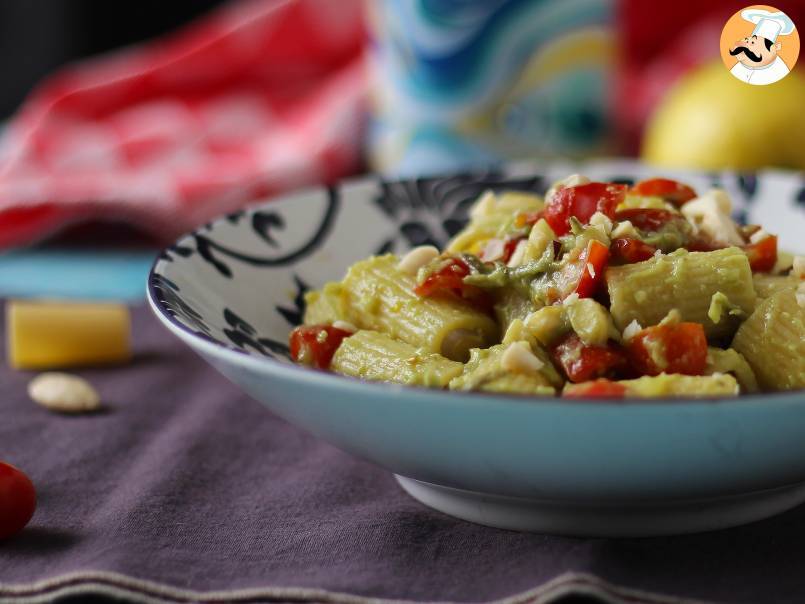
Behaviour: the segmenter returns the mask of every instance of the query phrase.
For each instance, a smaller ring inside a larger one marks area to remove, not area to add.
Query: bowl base
[[[396,475],[397,481],[408,494],[425,505],[452,516],[475,523],[504,529],[562,535],[593,537],[645,537],[703,532],[736,526],[773,516],[805,502],[805,482],[773,489],[708,499],[688,500],[672,500],[636,503],[588,502],[580,503],[525,499],[464,490],[432,484]]]

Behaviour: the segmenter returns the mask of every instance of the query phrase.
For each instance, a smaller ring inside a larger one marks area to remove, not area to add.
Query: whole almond
[[[52,411],[63,413],[82,413],[96,411],[100,406],[100,398],[94,387],[86,380],[80,377],[65,373],[49,372],[41,374],[32,380],[28,386],[28,395],[37,403]]]

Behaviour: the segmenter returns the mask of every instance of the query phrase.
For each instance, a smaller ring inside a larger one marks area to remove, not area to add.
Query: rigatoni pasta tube
[[[394,339],[377,331],[361,330],[343,340],[333,357],[330,369],[341,374],[373,381],[382,381],[429,387],[445,388],[451,380],[462,373],[463,365],[435,353],[423,353],[411,345]]]
[[[771,275],[767,273],[757,273],[753,275],[753,282],[758,298],[764,299],[772,295],[781,290],[790,288],[795,289],[799,284],[799,279],[791,275],[786,276],[780,275]]]
[[[421,298],[412,291],[416,283],[415,277],[398,269],[396,256],[390,254],[361,261],[351,267],[342,283],[342,288],[346,302],[347,320],[360,328],[383,332],[394,338],[428,351],[441,354],[449,359],[463,362],[467,359],[471,348],[486,347],[498,340],[498,326],[489,316],[458,299],[434,298]]]
[[[761,302],[755,311],[740,327],[733,340],[732,347],[744,356],[754,371],[761,388],[772,390],[787,390],[805,387],[805,313],[796,301],[796,291],[793,287],[779,291]]]
[[[518,212],[534,212],[542,209],[544,205],[541,197],[530,193],[515,191],[509,191],[497,194],[491,191],[486,191],[479,199],[470,211],[470,222],[448,243],[446,250],[453,253],[467,252],[472,253],[478,253],[483,245],[490,239],[501,235],[504,228],[511,223]]]
[[[337,321],[343,321],[348,319],[347,300],[340,283],[331,282],[326,284],[322,289],[308,292],[305,296],[305,305],[304,323],[308,325],[325,324],[331,324]]]
[[[713,295],[719,292],[725,295],[731,304],[739,308],[745,318],[755,309],[756,299],[749,262],[745,254],[738,248],[733,247],[709,252],[690,252],[680,250],[641,262],[607,269],[606,278],[611,303],[610,311],[616,325],[621,332],[633,319],[645,327],[659,323],[671,310],[678,309],[683,321],[702,323],[708,338],[721,339],[733,336],[741,317],[726,314],[716,324],[709,318],[708,313]]]

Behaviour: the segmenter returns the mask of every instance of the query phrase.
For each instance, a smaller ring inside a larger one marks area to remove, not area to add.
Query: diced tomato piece
[[[681,219],[679,215],[667,210],[655,209],[632,208],[615,212],[615,221],[630,221],[636,228],[644,231],[653,232],[659,231],[665,224],[671,221]]]
[[[612,376],[625,370],[627,365],[625,354],[620,347],[612,344],[604,346],[586,346],[574,332],[563,339],[551,349],[552,356],[556,362],[563,370],[568,379],[574,383],[585,382],[601,377]]]
[[[421,297],[427,297],[442,293],[452,293],[460,297],[466,287],[463,282],[463,279],[470,274],[470,266],[460,258],[450,258],[439,270],[432,273],[425,278],[425,280],[414,287],[414,292]]]
[[[594,213],[600,212],[612,219],[615,214],[615,208],[624,200],[627,187],[621,184],[595,182],[582,185],[561,188],[548,200],[544,212],[544,217],[557,236],[567,234],[570,230],[570,217],[574,216],[583,224],[587,224]]]
[[[597,240],[590,240],[587,246],[581,253],[577,259],[567,263],[557,278],[557,288],[561,300],[574,292],[581,298],[593,297],[600,284],[603,283],[605,270],[608,262],[609,254],[609,248]]]
[[[651,326],[639,331],[626,345],[627,354],[632,367],[641,375],[657,375],[663,372],[691,375],[701,375],[705,369],[707,353],[707,342],[703,326],[698,323],[683,322],[675,324]]]
[[[611,256],[613,260],[622,264],[627,264],[639,262],[647,260],[653,257],[657,249],[653,246],[633,238],[619,238],[612,241],[610,248]]]
[[[533,225],[537,222],[542,218],[544,214],[544,210],[538,210],[540,211],[522,213],[517,215],[514,223],[517,228],[521,228],[527,225]]]
[[[297,362],[320,369],[328,369],[334,354],[340,345],[343,339],[350,336],[351,332],[328,325],[303,325],[295,328],[291,333],[289,339],[289,347],[292,358]]]
[[[604,378],[600,378],[596,380],[584,383],[571,385],[566,388],[563,394],[563,398],[624,398],[626,393],[626,387],[619,383]]]
[[[680,206],[693,199],[697,196],[696,192],[689,186],[674,180],[662,178],[654,178],[637,182],[630,191],[636,194],[646,196],[658,196],[678,206]]]
[[[462,298],[470,302],[479,309],[485,312],[490,311],[493,305],[493,299],[482,289],[476,286],[464,284],[463,279],[470,274],[470,266],[460,258],[453,257],[447,260],[440,269],[430,274],[423,282],[416,285],[413,290],[419,297],[446,296],[453,296]]]
[[[777,261],[777,236],[771,235],[755,243],[749,244],[743,248],[748,257],[752,272],[768,272],[772,270]]]

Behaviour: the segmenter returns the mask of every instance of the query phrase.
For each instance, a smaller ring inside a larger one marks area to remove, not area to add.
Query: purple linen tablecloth
[[[308,601],[359,602],[367,598],[479,602],[521,595],[512,601],[553,602],[571,592],[613,602],[675,602],[684,597],[729,602],[802,602],[805,595],[805,507],[760,523],[723,532],[673,538],[630,540],[578,539],[516,533],[469,524],[427,509],[405,495],[388,472],[347,455],[282,421],[229,383],[160,326],[145,307],[134,309],[136,360],[127,367],[80,371],[97,386],[106,404],[103,413],[74,417],[55,415],[27,400],[26,385],[33,374],[0,368],[0,458],[25,470],[38,488],[39,506],[30,526],[20,535],[0,544],[0,602],[37,601],[60,595],[95,593],[144,601]],[[673,594],[668,599],[651,593]]]

